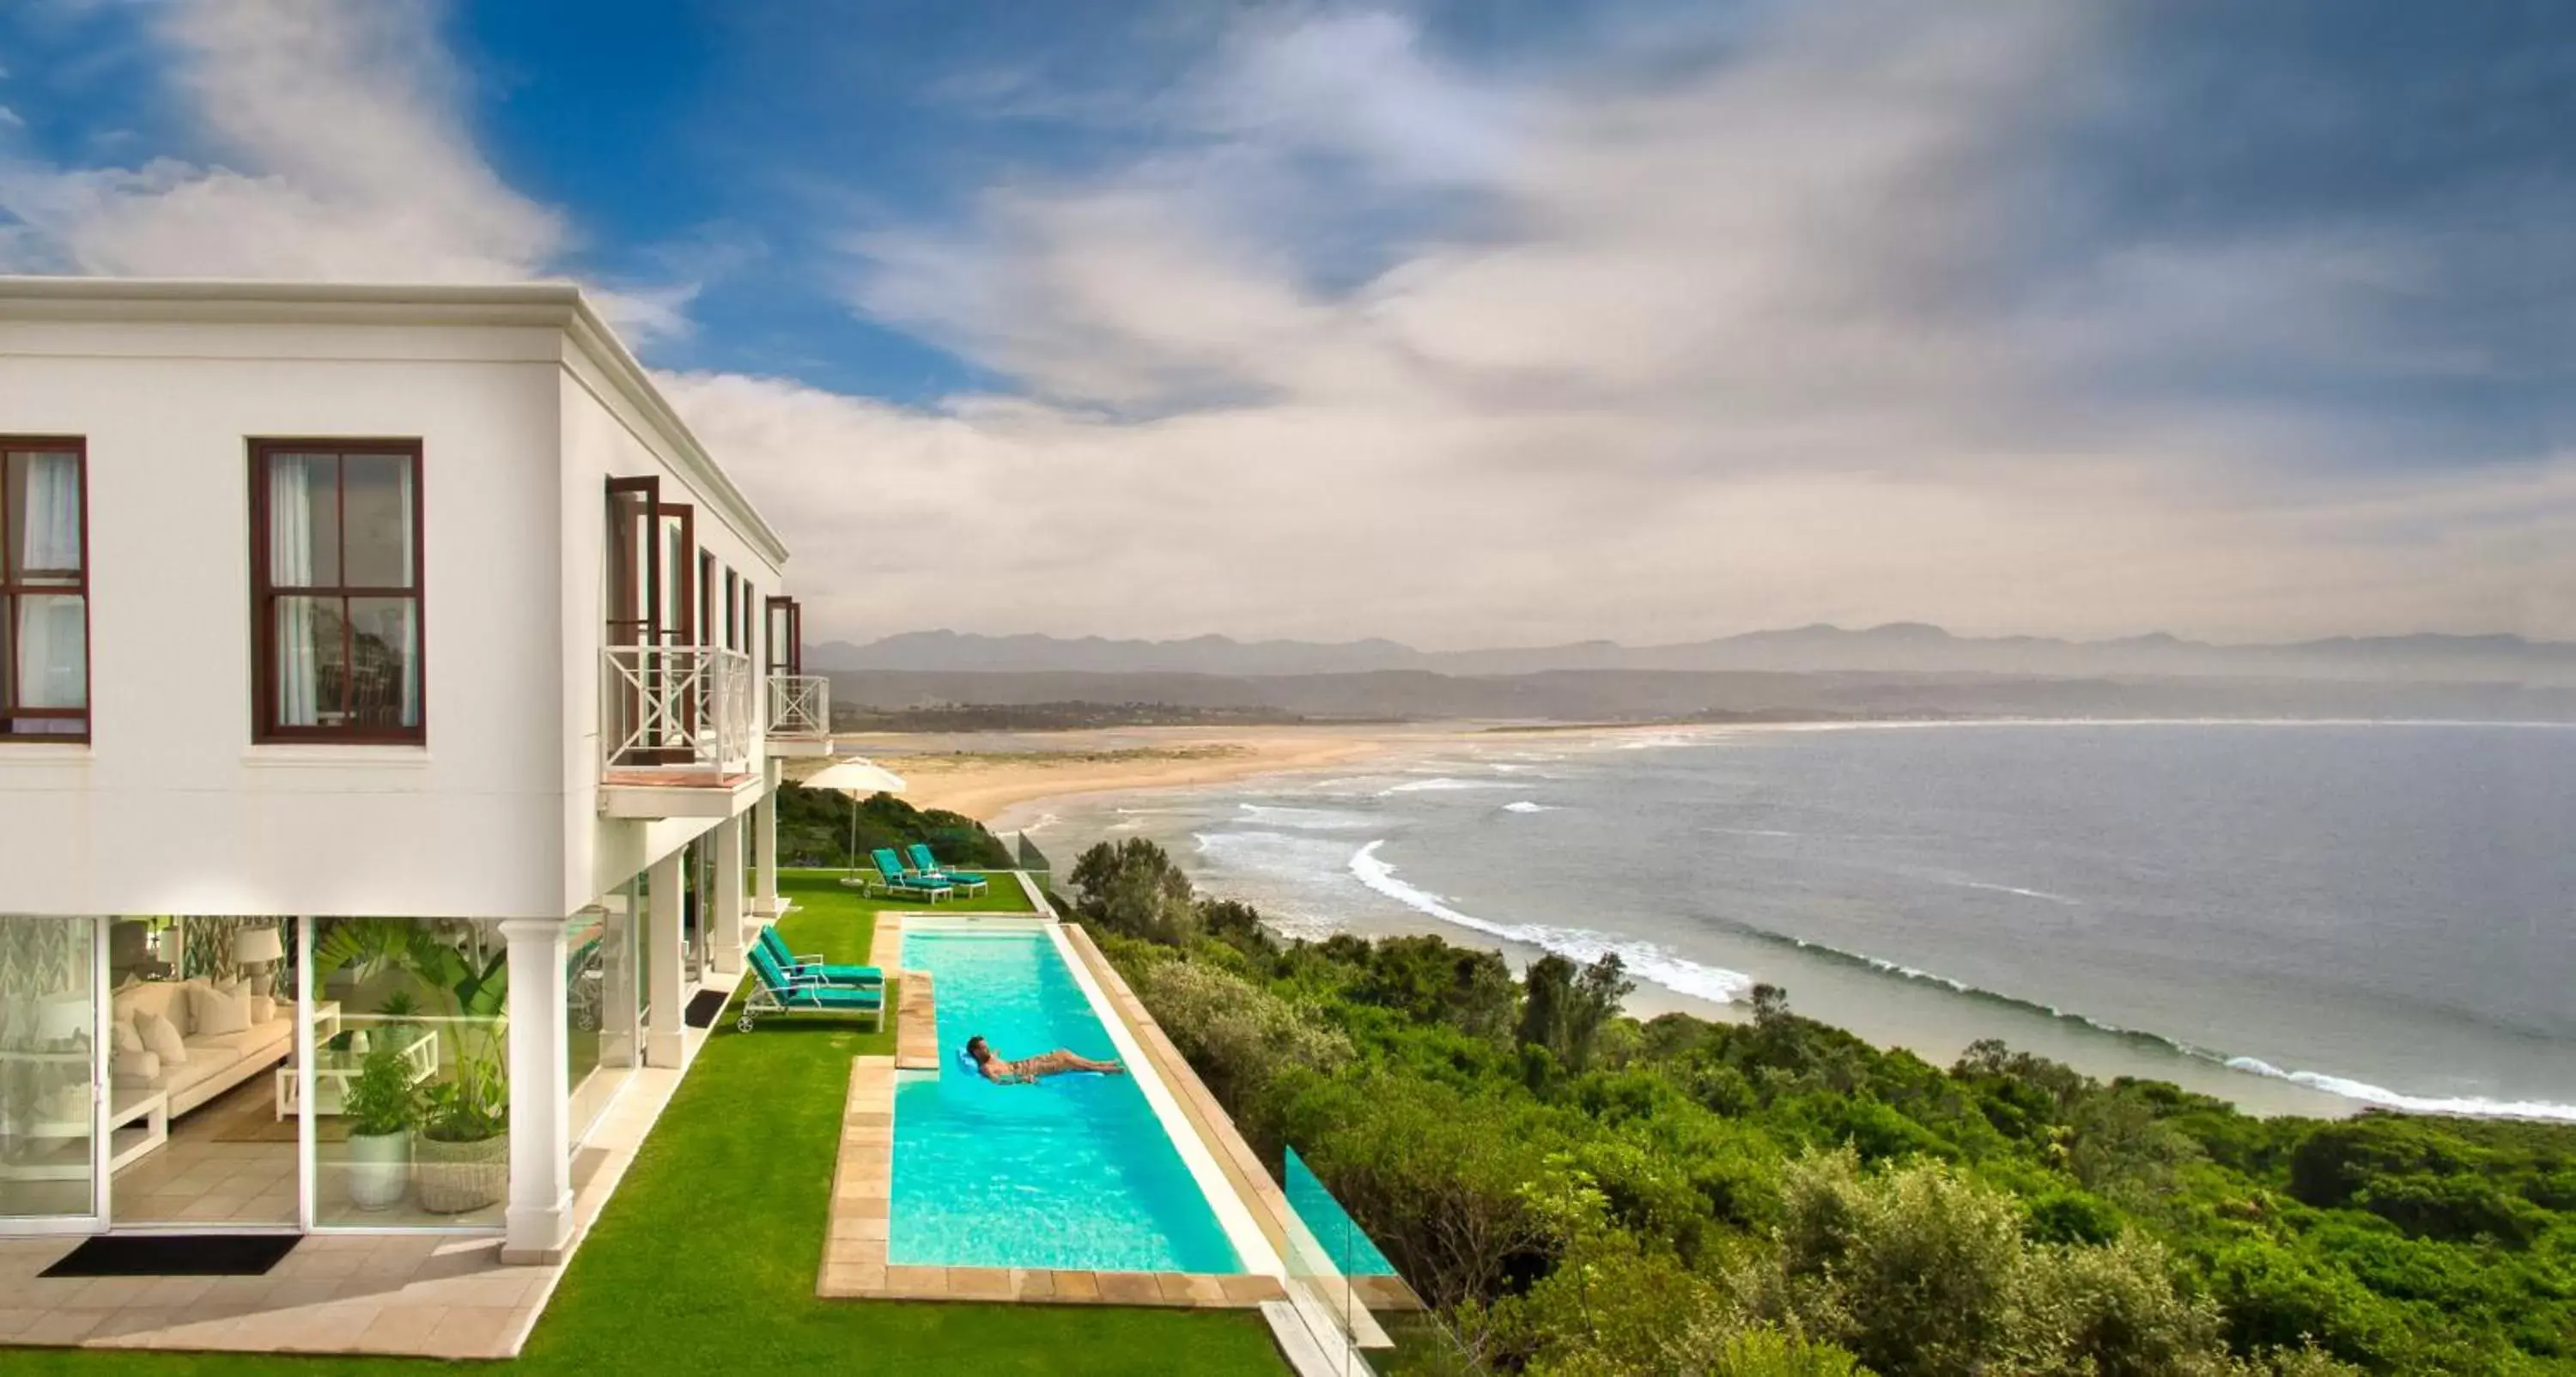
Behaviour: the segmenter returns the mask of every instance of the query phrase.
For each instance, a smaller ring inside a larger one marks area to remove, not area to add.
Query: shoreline
[[[956,811],[1004,831],[1008,816],[1041,812],[1041,804],[1111,794],[1230,784],[1302,774],[1442,747],[1635,737],[1699,740],[1746,734],[2041,727],[2461,727],[2576,730],[2576,723],[2420,719],[2172,717],[2108,718],[1976,717],[1938,719],[1900,718],[1738,722],[1554,723],[1471,719],[1399,723],[1224,726],[1151,726],[945,733],[839,733],[835,750],[863,755],[907,779],[902,797],[917,808]],[[790,780],[809,772],[790,767]]]
[[[1054,826],[1058,805],[1072,818],[1115,811],[1118,796],[1262,784],[1359,764],[1382,767],[1406,757],[1543,739],[1683,743],[1752,734],[2002,726],[2449,725],[2223,719],[1955,719],[1737,723],[1546,724],[1471,722],[1353,727],[1121,728],[909,738],[889,734],[844,738],[913,782],[907,801],[969,813],[1001,832]],[[2099,1077],[2143,1074],[2223,1099],[2252,1114],[2341,1117],[2373,1108],[2546,1122],[2559,1117],[2428,1109],[2345,1092],[2359,1083],[2232,1064],[2157,1034],[2104,1025],[2048,1006],[2014,1007],[2031,1001],[1964,988],[1939,977],[1886,967],[1876,978],[1897,981],[1884,1017],[1855,1021],[1813,1008],[1807,1011],[1888,1047],[1909,1046],[1943,1061],[1961,1024],[2001,1034],[2044,1015],[2052,1037],[2007,1037]],[[1403,919],[1344,913],[1333,926],[1367,937],[1422,930],[1458,943],[1501,948],[1521,966],[1542,948],[1474,925],[1442,922],[1437,914],[1416,912]],[[1641,979],[1630,1010],[1641,1017],[1672,1011],[1729,1022],[1745,1017],[1744,1008]],[[1885,964],[1826,949],[1801,959],[1836,959],[1853,968]]]

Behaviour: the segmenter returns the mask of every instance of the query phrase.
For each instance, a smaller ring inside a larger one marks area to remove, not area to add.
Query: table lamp
[[[257,973],[251,977],[250,992],[257,997],[269,996],[273,980],[273,966],[283,958],[282,943],[277,927],[270,925],[239,929],[234,936],[232,952],[234,963],[242,968],[259,967]]]

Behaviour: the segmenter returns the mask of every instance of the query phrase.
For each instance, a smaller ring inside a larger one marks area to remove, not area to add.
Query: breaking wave
[[[1389,795],[1420,792],[1439,792],[1504,788],[1509,786],[1508,782],[1491,780],[1467,780],[1441,776],[1396,785],[1382,791],[1382,795]]]
[[[2163,1035],[2113,1024],[2050,1004],[1988,990],[1932,972],[1761,929],[1745,929],[1752,935],[1831,959],[1906,979],[1938,985],[1962,996],[2037,1013],[2111,1036],[2248,1074],[2261,1075],[2363,1103],[2416,1113],[2576,1122],[2576,1105],[2539,1101],[2512,1101],[2475,1097],[2419,1096],[2325,1073],[2279,1069],[2257,1058],[2233,1055]]]
[[[1449,906],[1443,898],[1396,878],[1395,868],[1377,855],[1387,838],[1368,843],[1348,859],[1350,872],[1365,886],[1410,908],[1456,926],[1543,949],[1586,963],[1616,953],[1628,973],[1676,992],[1720,1003],[1735,1003],[1748,996],[1755,982],[1749,975],[1684,959],[1655,944],[1616,937],[1591,930],[1522,923],[1501,923],[1467,914]]]
[[[1245,823],[1310,831],[1332,831],[1363,830],[1378,825],[1378,820],[1364,815],[1330,810],[1256,804],[1247,802],[1237,804]]]
[[[1557,810],[1551,806],[1527,800],[1522,800],[1503,805],[1503,811],[1521,814],[1530,814]]]

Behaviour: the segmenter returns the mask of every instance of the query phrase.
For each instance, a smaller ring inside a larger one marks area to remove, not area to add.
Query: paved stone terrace
[[[39,1275],[80,1239],[0,1239],[0,1345],[502,1359],[517,1355],[562,1274],[562,1266],[503,1266],[498,1237],[316,1234],[305,1237],[271,1272],[260,1276],[45,1278]],[[638,1069],[581,1150],[574,1165],[576,1246],[609,1197],[683,1075],[678,1069]]]

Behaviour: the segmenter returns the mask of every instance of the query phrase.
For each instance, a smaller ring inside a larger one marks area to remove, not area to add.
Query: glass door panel
[[[94,1227],[98,1218],[97,1135],[99,938],[94,918],[0,917],[0,1234]]]
[[[299,1223],[301,1181],[297,1085],[292,1072],[297,1045],[294,920],[272,917],[183,915],[149,920],[120,919],[110,946],[121,981],[109,1004],[111,1161],[106,1206],[115,1229],[206,1230],[293,1228]]]

